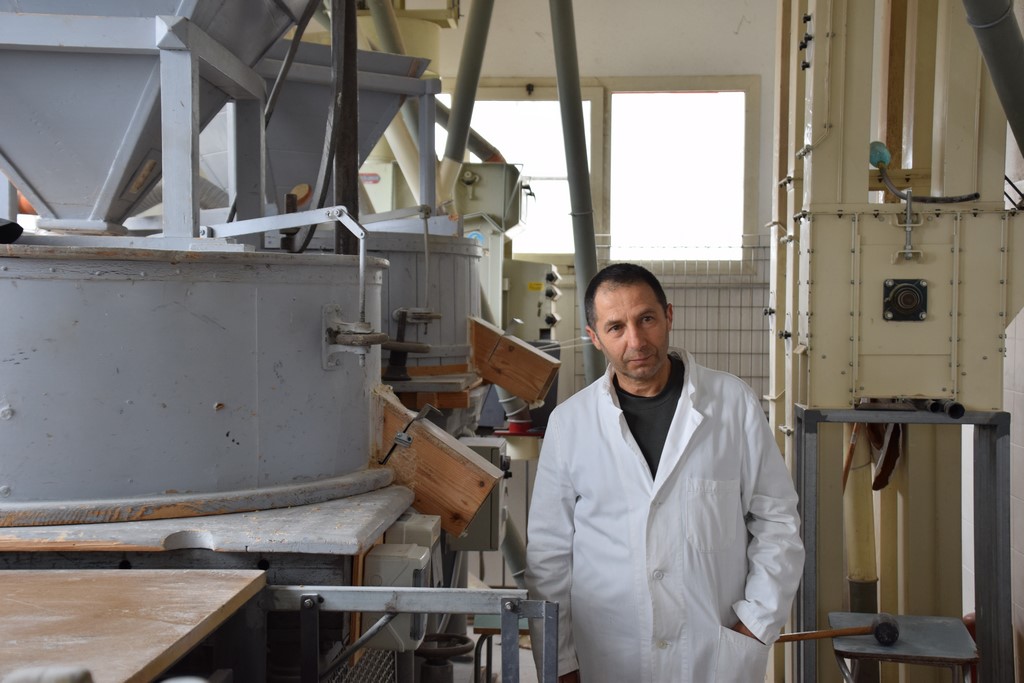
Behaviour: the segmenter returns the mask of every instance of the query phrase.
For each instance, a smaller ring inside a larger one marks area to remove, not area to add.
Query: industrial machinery
[[[306,181],[324,198],[328,193],[327,154],[315,152],[339,101],[355,94],[339,86],[338,51],[302,50],[291,81],[299,89],[277,102],[277,118],[266,128],[271,72],[290,60],[282,36],[320,3],[219,1],[57,2],[0,2],[0,80],[7,94],[0,106],[0,168],[12,183],[0,206],[13,219],[17,189],[39,214],[38,231],[26,232],[0,254],[6,325],[0,327],[0,568],[9,570],[172,569],[262,569],[269,584],[262,609],[246,608],[226,645],[246,660],[237,680],[317,680],[325,670],[379,669],[385,681],[399,675],[392,650],[349,659],[400,611],[427,614],[497,612],[516,631],[520,615],[553,620],[552,606],[529,602],[522,591],[359,592],[367,552],[411,505],[456,537],[464,531],[503,473],[444,430],[405,409],[381,380],[382,352],[421,352],[429,365],[469,360],[466,318],[478,313],[478,242],[460,236],[460,227],[437,234],[447,217],[434,217],[433,96],[440,87],[415,56],[359,53],[360,105],[356,157],[364,159],[405,99],[419,100],[423,206],[360,223],[357,206],[315,201],[309,209],[288,212],[286,189]],[[200,212],[199,194],[214,180],[200,176],[200,131],[224,107],[222,211]],[[369,570],[419,587],[431,551],[404,543],[375,552]],[[356,245],[350,253],[286,248],[313,242],[322,223]],[[179,665],[207,671],[226,649],[223,637]],[[413,617],[390,628],[407,651],[422,634],[422,618]],[[159,181],[161,207],[142,221],[136,216]],[[365,630],[351,620],[359,613],[388,613]],[[464,488],[422,475],[423,470],[461,477]],[[545,676],[553,677],[553,641],[545,643]],[[334,29],[343,21],[342,11],[332,11]]]
[[[808,559],[795,611],[795,629],[810,630],[825,623],[825,615],[848,605],[855,611],[961,616],[961,507],[948,502],[960,499],[960,426],[973,424],[973,509],[980,680],[1013,679],[1009,549],[1009,421],[1001,409],[1006,326],[1024,304],[1016,211],[1003,206],[1006,121],[990,72],[1017,65],[985,63],[970,27],[996,26],[973,15],[983,11],[970,1],[895,5],[807,1],[780,4],[777,184],[772,235],[771,330],[773,334],[771,420],[796,473]],[[838,680],[827,645],[795,647],[795,669],[802,680]],[[834,541],[841,531],[846,545]]]

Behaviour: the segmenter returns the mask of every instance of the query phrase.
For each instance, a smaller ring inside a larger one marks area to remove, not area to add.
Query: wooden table
[[[260,570],[0,570],[0,678],[20,668],[57,665],[89,668],[95,683],[145,682],[153,679],[186,654],[265,587],[265,575]]]

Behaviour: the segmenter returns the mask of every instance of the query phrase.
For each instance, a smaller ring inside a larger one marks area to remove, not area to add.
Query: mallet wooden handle
[[[897,642],[899,635],[899,624],[893,616],[885,613],[879,613],[873,619],[870,625],[784,634],[779,637],[778,641],[785,642],[864,635],[873,635],[878,643],[885,646],[890,646]]]
[[[776,642],[788,642],[839,637],[862,635],[872,635],[874,632],[874,628],[871,624],[866,626],[799,632],[781,634]]]

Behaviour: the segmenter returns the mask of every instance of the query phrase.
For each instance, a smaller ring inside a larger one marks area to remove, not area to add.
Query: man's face
[[[630,393],[643,396],[654,396],[664,388],[670,375],[670,362],[668,358],[669,336],[672,319],[672,307],[662,308],[649,285],[641,283],[628,285],[603,284],[597,291],[594,298],[594,326],[587,326],[586,330],[594,344],[604,355],[613,368],[621,388]]]

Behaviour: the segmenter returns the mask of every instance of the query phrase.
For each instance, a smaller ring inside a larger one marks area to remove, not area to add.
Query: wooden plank
[[[480,384],[480,378],[477,374],[468,373],[460,375],[430,375],[419,377],[411,377],[407,380],[387,380],[386,383],[397,393],[404,393],[429,392],[433,393],[456,392],[467,390]]]
[[[128,551],[157,552],[191,548],[201,548],[217,552],[283,553],[288,552],[336,555],[355,555],[370,547],[412,503],[412,492],[402,486],[387,486],[375,491],[321,503],[246,513],[189,518],[115,523],[0,528],[0,552],[41,552]]]
[[[438,409],[451,409],[468,408],[470,404],[470,390],[457,392],[397,392],[396,394],[404,407],[417,412],[428,403]]]
[[[904,116],[906,104],[907,15],[908,11],[907,0],[891,0],[885,5],[888,13],[887,31],[888,45],[882,59],[886,61],[884,137],[885,143],[891,154],[890,169],[900,169],[903,165],[904,127]],[[886,193],[883,200],[887,203],[900,203],[899,199],[890,193]],[[912,193],[917,194],[918,190],[914,188]]]
[[[396,446],[385,466],[393,470],[395,483],[407,487],[414,495],[412,506],[420,513],[440,516],[442,528],[457,536],[461,535],[478,511],[495,485],[503,476],[502,472],[442,429],[425,419],[410,423],[415,414],[404,407],[390,389],[383,385],[375,389],[380,441],[375,447],[370,467],[381,467],[378,463],[391,448],[396,434],[404,430],[413,439],[409,446]]]
[[[415,366],[407,367],[407,371],[410,377],[444,375],[460,375],[470,373],[469,365],[465,363],[458,364],[453,364],[426,366]]]
[[[497,385],[528,402],[544,399],[556,377],[560,362],[556,359],[479,318],[469,317],[469,332],[472,362],[483,379]]]
[[[210,634],[265,586],[265,574],[258,570],[4,570],[0,604],[0,678],[19,669],[40,666],[71,666],[88,668],[95,683],[145,682],[153,680]]]

